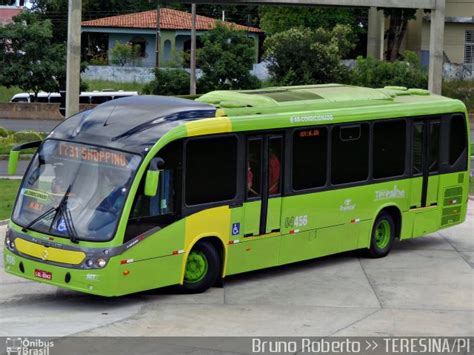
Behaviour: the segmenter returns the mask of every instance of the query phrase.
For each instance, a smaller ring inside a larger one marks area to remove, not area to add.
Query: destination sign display
[[[320,135],[320,130],[318,129],[311,129],[307,130],[304,130],[299,132],[299,136],[302,138],[311,137],[316,137]]]
[[[126,154],[119,152],[105,150],[72,144],[61,142],[58,147],[58,152],[59,156],[71,159],[75,159],[85,161],[111,165],[119,167],[127,167],[128,161]]]

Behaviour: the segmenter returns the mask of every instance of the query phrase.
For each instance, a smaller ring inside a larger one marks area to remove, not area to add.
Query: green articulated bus
[[[459,101],[431,94],[425,90],[394,87],[375,89],[332,84],[325,85],[270,88],[252,91],[213,91],[195,100],[155,96],[137,96],[111,101],[72,116],[56,127],[45,140],[15,147],[10,155],[9,170],[14,174],[20,150],[38,147],[23,179],[5,238],[4,263],[7,273],[61,287],[103,296],[117,296],[177,284],[187,292],[202,292],[229,275],[296,262],[351,250],[364,249],[370,257],[383,257],[391,250],[395,238],[409,239],[462,223],[466,217],[469,176],[469,122],[465,106]]]

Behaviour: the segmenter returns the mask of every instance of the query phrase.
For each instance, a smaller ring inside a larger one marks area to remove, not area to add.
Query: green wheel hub
[[[391,237],[391,232],[390,223],[386,220],[381,220],[376,227],[375,232],[375,240],[376,246],[380,249],[384,249],[389,244]]]
[[[188,257],[186,265],[185,273],[184,277],[186,281],[192,283],[197,282],[203,279],[207,273],[208,269],[208,262],[206,257],[204,253],[200,251],[191,251]]]

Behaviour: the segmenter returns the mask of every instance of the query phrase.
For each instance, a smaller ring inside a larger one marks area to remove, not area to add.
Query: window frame
[[[307,192],[315,192],[323,190],[327,188],[330,184],[330,176],[331,159],[332,155],[331,150],[332,138],[330,125],[318,125],[316,126],[310,126],[298,127],[289,130],[288,138],[287,149],[290,153],[286,157],[287,164],[288,168],[288,174],[283,174],[284,176],[288,175],[287,179],[289,179],[288,184],[284,184],[286,188],[285,190],[294,193],[299,194]],[[309,129],[322,129],[326,130],[326,175],[324,184],[316,187],[312,187],[303,189],[294,189],[293,171],[294,163],[294,138],[297,132],[307,130]]]
[[[372,139],[373,121],[356,121],[348,123],[336,124],[332,125],[329,133],[331,137],[331,143],[329,146],[330,155],[329,160],[330,167],[329,172],[329,182],[330,186],[336,188],[341,186],[348,187],[360,185],[367,184],[373,181],[372,176],[372,170],[373,166],[372,161]],[[368,139],[367,143],[368,147],[367,157],[368,161],[367,168],[367,175],[365,179],[354,181],[339,183],[334,183],[332,180],[332,174],[333,166],[332,162],[333,148],[332,140],[333,136],[333,129],[340,128],[339,134],[339,138],[342,142],[341,130],[345,128],[349,128],[357,126],[361,126],[359,138],[355,139],[344,140],[344,142],[352,142],[361,139],[362,131],[362,125],[367,123],[368,131]]]
[[[181,187],[182,191],[181,195],[182,217],[185,217],[194,213],[210,208],[228,205],[235,207],[241,206],[243,202],[243,194],[240,187],[243,181],[242,166],[245,159],[243,152],[244,145],[242,141],[241,135],[237,133],[225,133],[221,134],[205,135],[185,138],[183,143],[182,160]],[[235,164],[236,168],[236,179],[235,194],[232,198],[224,200],[190,205],[186,204],[186,185],[187,163],[187,151],[189,142],[203,140],[225,138],[231,138],[232,136],[236,141],[236,151],[237,155]]]

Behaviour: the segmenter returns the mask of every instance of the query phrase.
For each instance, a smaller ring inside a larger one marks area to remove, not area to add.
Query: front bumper
[[[4,258],[5,271],[10,274],[35,281],[44,283],[67,289],[73,290],[86,293],[108,297],[116,296],[110,292],[115,289],[114,284],[117,280],[112,274],[113,265],[108,265],[103,269],[92,269],[86,270],[61,267],[29,259],[15,254],[6,248],[3,249]],[[51,280],[40,278],[35,276],[35,270],[45,271],[52,274]]]

